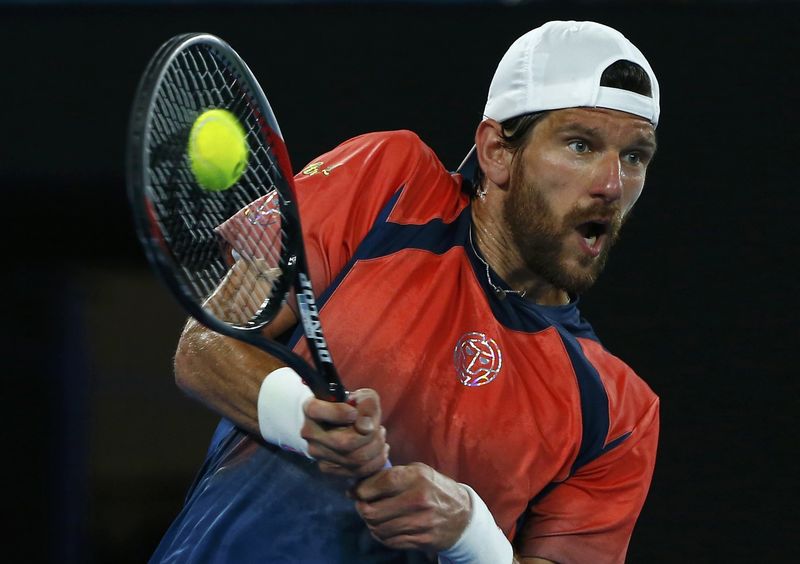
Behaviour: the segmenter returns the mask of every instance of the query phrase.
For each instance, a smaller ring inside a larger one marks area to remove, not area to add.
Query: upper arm
[[[388,202],[413,176],[424,157],[434,158],[433,153],[412,132],[395,131],[368,134],[346,141],[334,149],[318,157],[295,176],[296,199],[302,227],[303,241],[312,284],[318,295],[327,288],[350,260]],[[247,213],[256,203],[251,203],[223,223],[217,230],[229,250],[247,256],[267,256],[260,247],[262,242],[276,239],[280,222],[255,225],[246,219]],[[280,320],[274,320],[274,329],[266,329],[271,336],[278,335],[287,328]],[[273,230],[273,234],[264,237],[263,230]],[[273,202],[269,195],[265,195],[260,200]]]
[[[294,327],[298,321],[298,317],[291,305],[287,302],[282,307],[272,320],[264,328],[262,332],[264,336],[271,339],[275,339]]]
[[[353,257],[357,249],[374,225],[381,212],[394,196],[414,175],[423,156],[431,152],[412,132],[394,131],[367,134],[350,140],[317,158],[295,177],[298,207],[302,225],[304,242],[312,283],[318,294],[325,290]]]

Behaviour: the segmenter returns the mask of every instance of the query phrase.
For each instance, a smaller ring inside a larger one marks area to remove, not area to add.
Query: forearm
[[[299,452],[319,460],[324,471],[359,478],[372,474],[385,465],[388,454],[385,438],[385,429],[381,426],[380,401],[373,390],[356,390],[351,393],[349,402],[327,402],[314,399],[311,391],[293,370],[284,367],[281,362],[264,352],[239,341],[216,334],[190,319],[181,336],[175,358],[176,384],[188,395],[198,400],[245,431],[283,448]],[[289,308],[285,308],[265,331],[265,337],[272,338],[276,332],[288,330],[296,322]]]
[[[180,389],[247,432],[259,435],[257,408],[257,400],[261,384],[268,373],[281,366],[280,362],[262,351],[244,343],[215,333],[193,320],[189,320],[181,336],[175,356],[175,372],[176,382]]]

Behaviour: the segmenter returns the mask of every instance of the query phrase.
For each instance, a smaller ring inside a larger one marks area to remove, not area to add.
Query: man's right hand
[[[361,389],[350,393],[347,402],[329,402],[312,398],[304,406],[306,420],[300,434],[308,442],[308,453],[317,460],[322,471],[330,474],[359,479],[369,476],[382,469],[388,460],[389,446],[386,442],[386,430],[381,424],[380,398],[373,389]]]

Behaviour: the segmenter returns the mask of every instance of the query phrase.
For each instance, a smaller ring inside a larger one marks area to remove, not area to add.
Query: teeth
[[[587,245],[592,246],[594,245],[597,239],[597,236],[595,235],[592,236],[587,238],[588,237],[584,237],[585,242],[586,240]]]

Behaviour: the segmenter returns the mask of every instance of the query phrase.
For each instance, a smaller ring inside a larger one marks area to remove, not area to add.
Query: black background
[[[200,463],[216,418],[176,390],[171,378],[171,359],[183,316],[147,268],[132,229],[125,198],[124,151],[128,113],[138,78],[157,47],[176,32],[207,31],[223,37],[244,57],[267,92],[292,152],[295,169],[349,136],[372,130],[404,128],[416,131],[453,168],[469,147],[496,63],[514,37],[550,19],[592,19],[618,28],[646,53],[663,88],[659,148],[644,194],[599,284],[584,297],[583,309],[607,347],[631,364],[662,398],[662,435],[653,486],[630,546],[629,562],[778,562],[793,559],[799,529],[796,515],[797,379],[796,224],[800,218],[796,181],[797,153],[800,5],[786,2],[586,2],[510,4],[271,5],[72,6],[0,7],[2,147],[0,162],[3,226],[4,469],[8,554],[29,561],[90,562],[144,562],[176,512]]]

